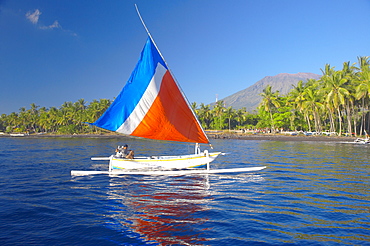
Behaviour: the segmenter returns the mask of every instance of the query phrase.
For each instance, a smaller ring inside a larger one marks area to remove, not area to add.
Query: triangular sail
[[[92,125],[116,132],[133,136],[159,140],[164,140],[186,142],[209,143],[208,139],[184,96],[170,72],[165,62],[150,37],[148,38],[139,60],[128,81],[116,99],[103,115]]]

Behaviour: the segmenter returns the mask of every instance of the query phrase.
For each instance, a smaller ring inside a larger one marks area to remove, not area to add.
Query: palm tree
[[[356,99],[361,100],[362,103],[361,108],[362,113],[361,128],[360,133],[362,134],[364,128],[365,130],[365,115],[367,111],[368,113],[368,105],[367,107],[370,97],[370,64],[369,57],[367,56],[365,57],[360,57],[358,58],[360,67],[359,69],[359,73],[357,75],[355,79],[358,84],[356,87],[356,91],[355,96]]]
[[[48,120],[49,130],[52,132],[56,132],[58,128],[58,118],[60,114],[60,112],[57,108],[53,107],[51,107],[48,112]]]
[[[66,126],[72,124],[74,110],[73,109],[73,103],[71,102],[64,102],[60,109],[60,113],[58,119],[58,124],[61,126]]]
[[[236,119],[237,117],[239,127],[241,127],[242,123],[242,121],[245,121],[246,115],[246,109],[244,106],[242,109],[238,109],[235,113]]]
[[[18,114],[19,121],[20,127],[22,130],[23,131],[27,131],[29,127],[29,123],[31,122],[30,117],[30,116],[29,112],[27,112],[25,107],[21,107],[19,110],[20,112]]]
[[[38,107],[40,106],[38,106],[34,103],[31,104],[31,108],[32,109],[28,110],[29,115],[30,125],[34,132],[37,132],[37,127],[38,115],[39,117],[38,112]]]
[[[198,103],[195,102],[191,103],[191,107],[194,112],[196,112],[197,108],[197,104]]]
[[[219,121],[219,129],[222,130],[222,116],[225,108],[224,105],[224,101],[220,100],[222,101],[217,101],[213,109],[215,117],[218,117]]]
[[[349,97],[349,91],[345,88],[346,82],[347,84],[348,79],[346,76],[342,76],[344,75],[342,71],[336,71],[328,75],[324,75],[321,79],[325,84],[323,90],[328,93],[326,99],[327,104],[328,103],[329,107],[337,110],[339,126],[339,135],[341,135],[342,131],[342,121],[341,106],[343,107],[345,105],[346,101],[346,97]]]
[[[39,109],[38,126],[42,129],[39,129],[43,132],[47,132],[49,128],[49,115],[46,108],[44,107],[43,107]]]
[[[298,112],[303,113],[303,102],[306,100],[304,96],[304,92],[305,88],[302,80],[301,79],[295,87],[293,84],[293,88],[288,95],[288,102],[292,107],[292,111],[291,126],[293,131],[293,127],[296,128],[294,124],[294,120],[295,120],[298,114]]]
[[[199,115],[199,119],[203,124],[201,125],[203,125],[205,129],[209,129],[210,127],[211,122],[213,117],[212,112],[210,108],[210,105],[206,105],[203,103],[200,104],[200,109],[198,111]]]
[[[230,106],[231,107],[228,107],[225,111],[226,117],[228,118],[228,122],[229,132],[231,129],[231,118],[234,117],[235,113],[234,109]]]
[[[306,87],[304,92],[304,96],[306,100],[303,102],[302,106],[305,111],[309,128],[309,131],[311,131],[310,116],[309,118],[310,113],[312,113],[315,125],[315,129],[317,132],[321,132],[321,124],[319,111],[323,108],[323,104],[319,101],[321,97],[320,92],[317,88],[316,80],[312,79],[308,81],[310,85],[311,86]]]
[[[79,99],[75,104],[74,102],[75,117],[75,121],[79,132],[83,132],[84,127],[87,120],[87,116],[85,111],[87,107],[86,105],[86,101],[83,99]]]
[[[19,120],[18,114],[14,112],[12,112],[8,117],[8,124],[9,124],[6,131],[11,132],[19,126],[21,122]]]
[[[275,131],[275,129],[272,111],[272,107],[274,106],[277,108],[281,107],[280,106],[279,97],[279,92],[277,91],[273,93],[271,90],[272,88],[269,84],[263,91],[263,93],[259,94],[262,96],[262,100],[261,105],[264,109],[265,111],[269,113],[271,124],[272,131]]]
[[[0,119],[0,131],[5,131],[7,126],[7,115],[5,114],[1,114]]]
[[[345,103],[344,107],[347,120],[347,130],[350,135],[353,131],[352,126],[352,119],[354,120],[355,119],[354,115],[355,111],[354,104],[355,106],[355,84],[356,82],[355,77],[355,72],[357,69],[354,64],[350,66],[350,62],[345,62],[341,71],[343,75],[347,80],[346,84],[343,86],[348,90],[349,94],[345,97]],[[356,129],[355,125],[354,123],[354,126]]]
[[[93,100],[88,106],[86,111],[87,117],[86,121],[91,123],[96,121],[109,107],[111,104],[111,100],[107,99],[100,99],[99,101],[97,100]],[[94,127],[96,133],[100,132],[100,130],[98,128]]]

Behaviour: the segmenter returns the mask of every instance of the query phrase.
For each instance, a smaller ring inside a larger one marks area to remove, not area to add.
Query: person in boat
[[[117,146],[116,150],[114,151],[116,152],[115,156],[119,158],[123,157],[123,152],[122,154],[123,150],[123,146],[121,147],[122,146]]]
[[[128,149],[128,145],[126,143],[125,145],[121,147],[117,146],[119,147],[116,149],[117,154],[115,155],[118,157],[129,159],[133,159],[134,157],[134,151]]]

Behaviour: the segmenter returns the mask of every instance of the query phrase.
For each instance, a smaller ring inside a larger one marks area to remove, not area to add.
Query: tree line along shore
[[[349,136],[342,136],[319,134],[311,134],[307,135],[303,133],[290,132],[268,133],[252,133],[250,132],[246,133],[242,131],[231,131],[226,130],[222,131],[206,131],[207,136],[212,142],[212,139],[228,139],[251,140],[261,140],[284,141],[304,141],[327,142],[353,142],[356,138]],[[0,138],[15,137],[38,138],[92,138],[121,139],[123,138],[127,140],[128,136],[116,133],[88,134],[77,134],[43,133],[28,134],[18,133],[13,133],[9,134],[0,132]]]
[[[369,111],[370,93],[370,58],[366,57],[358,57],[358,63],[344,62],[342,69],[338,70],[328,64],[321,70],[323,75],[319,80],[311,79],[305,82],[301,81],[286,95],[280,95],[278,91],[272,91],[271,86],[267,86],[261,94],[262,100],[255,112],[247,112],[245,108],[237,109],[226,107],[222,100],[217,102],[213,106],[202,103],[198,105],[194,103],[190,104],[205,130],[217,130],[230,132],[235,131],[241,131],[247,135],[251,132],[267,132],[271,133],[284,132],[308,132],[316,135],[320,135],[329,133],[338,136],[355,136],[366,135],[370,130],[370,115]],[[23,107],[17,112],[0,115],[0,132],[4,134],[16,133],[25,134],[40,134],[45,133],[53,135],[92,134],[97,135],[108,134],[107,131],[89,125],[84,122],[95,122],[111,104],[112,100],[106,99],[94,100],[89,103],[82,99],[75,102],[66,102],[58,108],[57,107],[45,108],[32,103],[29,109]]]

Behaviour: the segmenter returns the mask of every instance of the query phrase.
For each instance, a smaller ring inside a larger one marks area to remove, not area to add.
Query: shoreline
[[[306,141],[329,142],[353,142],[357,137],[335,136],[313,136],[295,135],[273,134],[247,134],[220,133],[216,134],[206,134],[210,140],[215,139],[229,139],[252,140],[280,141]],[[36,134],[12,136],[9,134],[1,134],[0,138],[105,138],[109,139],[118,138],[132,138],[129,136],[118,134],[75,134],[71,135],[65,134]]]
[[[341,136],[343,137],[335,136],[315,136],[293,135],[271,134],[253,134],[255,135],[249,134],[224,134],[217,136],[213,136],[207,135],[211,139],[230,139],[251,140],[255,140],[278,141],[305,141],[328,142],[352,142],[357,138],[355,137],[349,137]]]

